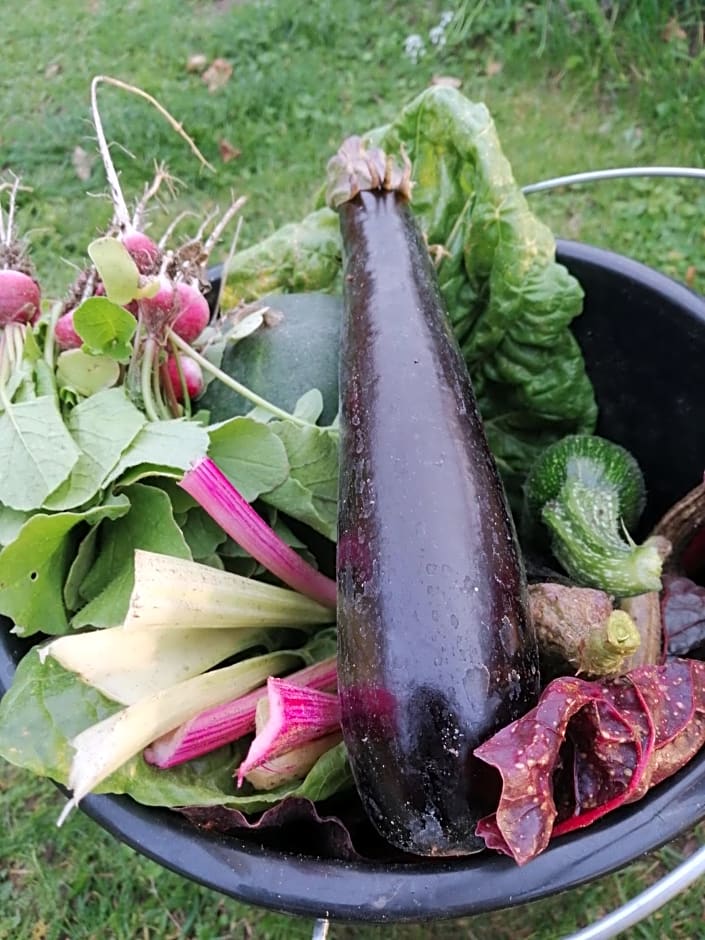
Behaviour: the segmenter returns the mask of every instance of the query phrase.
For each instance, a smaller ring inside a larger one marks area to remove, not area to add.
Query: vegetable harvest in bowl
[[[552,235],[532,216],[502,156],[488,112],[448,88],[433,88],[409,105],[395,122],[342,149],[328,185],[338,212],[325,208],[229,259],[219,313],[191,340],[173,333],[181,308],[166,299],[157,330],[140,334],[143,307],[165,289],[155,273],[132,273],[122,248],[105,239],[91,253],[107,299],[74,318],[83,356],[116,362],[115,381],[90,390],[59,370],[50,319],[17,332],[5,345],[5,417],[14,416],[48,376],[53,422],[63,427],[68,475],[30,505],[20,505],[17,483],[4,471],[0,605],[21,637],[58,637],[26,654],[0,707],[0,754],[71,787],[74,802],[93,792],[124,793],[147,805],[178,808],[200,825],[233,832],[234,851],[248,853],[247,834],[296,816],[334,835],[334,855],[380,876],[376,859],[439,884],[461,870],[473,885],[493,856],[467,856],[486,845],[531,866],[528,893],[539,894],[561,839],[544,852],[551,836],[582,826],[636,798],[689,762],[703,744],[702,664],[683,655],[664,661],[653,641],[667,535],[637,538],[639,494],[626,512],[611,474],[610,433],[611,410],[602,408],[602,377],[569,328],[583,297],[578,283],[556,260]],[[341,339],[341,372],[291,396],[271,394],[266,365],[282,322],[277,294],[336,296],[342,285],[344,302],[328,306],[341,323],[325,332],[328,352]],[[573,441],[589,449],[560,460],[563,472],[537,500],[522,484],[544,454]],[[214,378],[191,406],[187,372],[161,368],[176,351]],[[251,410],[211,422],[207,409],[222,407],[221,379]],[[560,618],[586,627],[556,665]],[[124,430],[109,453],[99,431],[108,419]],[[635,554],[648,562],[626,578],[616,561]],[[136,329],[121,334],[124,306],[137,304]],[[701,441],[687,471],[695,483],[705,461]],[[319,420],[340,395],[340,420]],[[360,820],[361,804],[387,844]],[[425,855],[461,856],[451,863],[418,860]],[[522,560],[508,507],[521,525]],[[330,564],[337,535],[338,586]],[[636,667],[634,658],[648,646],[651,659]],[[655,507],[662,513],[686,488]],[[598,410],[605,436],[593,436]],[[179,268],[164,267],[178,285]]]

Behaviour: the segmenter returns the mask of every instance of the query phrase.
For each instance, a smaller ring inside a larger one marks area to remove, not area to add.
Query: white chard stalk
[[[220,628],[299,627],[334,623],[335,612],[293,590],[257,581],[188,560],[137,549],[135,553],[135,582],[123,628],[127,630],[159,628]]]
[[[206,709],[247,693],[265,682],[267,677],[293,668],[300,664],[301,657],[295,653],[275,652],[248,659],[242,662],[189,679],[144,698],[78,734],[70,743],[76,751],[70,767],[68,784],[73,794],[56,822],[60,826],[83,797],[92,791],[110,775],[157,738]]]
[[[62,636],[50,642],[40,650],[41,661],[49,656],[57,660],[62,667],[77,674],[79,678],[113,700],[125,705],[131,705],[146,697],[206,671],[230,656],[257,645],[266,645],[264,631],[236,629],[176,629],[170,628],[126,631],[118,627]]]

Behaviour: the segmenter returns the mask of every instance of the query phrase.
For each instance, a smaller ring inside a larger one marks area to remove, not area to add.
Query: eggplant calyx
[[[401,150],[401,164],[378,147],[367,147],[361,137],[354,135],[345,140],[338,151],[328,162],[327,174],[326,201],[333,209],[351,200],[362,191],[376,191],[397,192],[407,199],[411,199],[411,163],[405,151]]]

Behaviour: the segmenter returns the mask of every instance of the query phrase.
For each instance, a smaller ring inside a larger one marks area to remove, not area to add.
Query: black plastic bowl
[[[171,870],[237,899],[279,911],[351,921],[382,922],[464,916],[508,907],[568,889],[615,870],[677,836],[705,816],[705,752],[639,802],[614,813],[585,830],[556,840],[542,855],[521,869],[505,857],[487,853],[460,859],[399,864],[338,862],[307,856],[300,845],[282,843],[276,850],[234,837],[198,831],[176,813],[142,807],[126,797],[89,797],[80,804],[84,811],[115,836]],[[595,387],[600,409],[599,432],[629,448],[640,461],[650,488],[646,525],[701,479],[705,465],[705,301],[681,285],[624,257],[583,245],[561,241],[558,257],[583,284],[586,294],[585,312],[574,324]],[[0,691],[9,686],[15,665],[26,646],[0,629]]]

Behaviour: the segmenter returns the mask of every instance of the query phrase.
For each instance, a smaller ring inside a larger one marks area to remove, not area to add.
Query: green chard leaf
[[[61,634],[68,631],[69,625],[63,599],[64,583],[76,553],[81,525],[93,526],[105,519],[116,519],[126,514],[130,506],[127,496],[109,497],[103,505],[81,512],[66,512],[51,514],[38,513],[30,517],[22,527],[17,537],[0,552],[0,612],[14,621],[16,632],[23,637],[40,631],[49,634]]]
[[[50,656],[42,663],[37,650],[32,650],[20,662],[11,688],[0,702],[0,757],[41,776],[47,776],[63,784],[67,783],[73,752],[70,741],[83,730],[115,713],[121,707],[62,667]],[[245,750],[236,745],[221,748],[203,757],[169,770],[161,770],[147,764],[140,755],[127,762],[97,788],[95,792],[125,794],[144,804],[169,807],[222,805],[248,812],[256,812],[272,805],[288,795],[305,796],[313,800],[323,799],[351,785],[344,749],[340,745],[322,756],[303,781],[265,793],[253,793],[250,788],[234,789],[233,772]]]
[[[209,429],[210,444],[208,453],[248,502],[252,502],[263,493],[283,483],[288,478],[289,466],[286,448],[280,439],[270,426],[247,417],[235,417]]]
[[[79,594],[88,601],[74,616],[71,622],[74,628],[89,626],[98,627],[116,626],[123,622],[134,583],[134,553],[137,548],[183,558],[192,558],[182,532],[175,520],[169,496],[159,488],[137,483],[124,489],[124,495],[129,499],[130,511],[114,521],[106,521],[101,525],[93,564],[78,588]]]
[[[234,307],[238,301],[258,299],[283,287],[287,292],[300,292],[312,290],[326,290],[332,287],[340,277],[341,251],[338,220],[336,214],[326,209],[321,209],[305,218],[302,222],[286,225],[259,243],[236,254],[228,266],[227,285],[224,301],[227,306]]]

